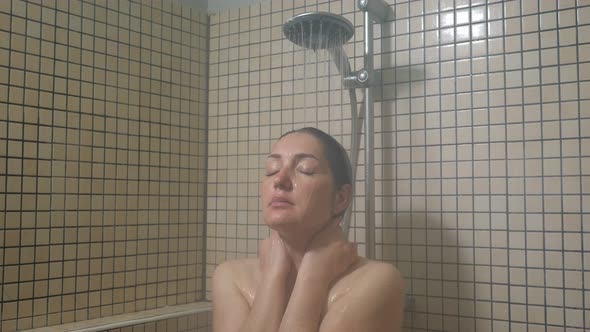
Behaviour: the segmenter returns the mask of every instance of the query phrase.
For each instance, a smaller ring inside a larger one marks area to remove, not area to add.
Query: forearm
[[[256,297],[251,309],[239,332],[278,332],[285,309],[287,301],[287,297],[284,278],[267,278],[263,280],[257,290]]]
[[[323,280],[312,275],[298,275],[293,291],[291,295],[280,326],[280,332],[317,332],[319,328],[325,304],[327,300],[328,292],[328,286]]]

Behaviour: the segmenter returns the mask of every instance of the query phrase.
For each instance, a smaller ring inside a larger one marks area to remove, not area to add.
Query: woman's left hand
[[[292,261],[288,255],[282,239],[280,237],[275,231],[271,231],[271,235],[260,242],[259,259],[261,270],[265,278],[280,278],[284,283],[290,273],[292,266]]]
[[[336,222],[331,222],[311,240],[302,261],[299,273],[303,273],[304,276],[311,276],[319,279],[320,282],[325,283],[326,287],[342,274],[353,264],[358,261],[358,256],[356,244],[348,242],[344,237],[340,226]]]

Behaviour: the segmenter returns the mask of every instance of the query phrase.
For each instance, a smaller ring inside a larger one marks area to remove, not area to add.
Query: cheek
[[[269,184],[270,182],[266,177],[262,182],[260,189],[261,191],[261,197],[263,201],[270,199],[271,191],[271,187]]]
[[[332,195],[330,188],[330,184],[322,182],[313,182],[306,186],[305,195],[308,202],[307,206],[312,206],[323,209],[328,208],[331,201]]]

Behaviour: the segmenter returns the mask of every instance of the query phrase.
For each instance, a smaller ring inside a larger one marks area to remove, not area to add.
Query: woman
[[[312,332],[401,331],[404,301],[403,280],[400,274],[392,265],[359,258],[355,246],[344,238],[339,225],[352,197],[350,161],[344,149],[334,138],[316,128],[304,128],[286,133],[273,145],[271,153],[266,160],[266,170],[261,190],[264,222],[271,228],[271,236],[261,242],[258,258],[225,262],[216,269],[213,278],[213,327],[215,332],[275,332],[279,331]]]

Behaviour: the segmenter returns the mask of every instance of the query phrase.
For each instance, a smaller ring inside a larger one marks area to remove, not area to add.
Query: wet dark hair
[[[306,127],[289,131],[283,134],[279,139],[294,133],[301,133],[308,134],[316,138],[322,144],[325,156],[327,160],[332,173],[336,189],[340,189],[344,184],[352,184],[352,169],[350,160],[346,151],[338,141],[330,135],[319,129],[312,127]]]

